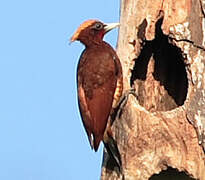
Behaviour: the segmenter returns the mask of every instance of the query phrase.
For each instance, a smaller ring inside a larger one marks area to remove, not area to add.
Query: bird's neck
[[[94,37],[96,38],[90,37],[85,37],[87,38],[82,38],[80,39],[81,43],[82,43],[87,47],[92,47],[99,46],[105,44],[105,43],[101,37]]]
[[[97,41],[90,43],[85,44],[83,43],[84,44],[86,48],[92,48],[105,47],[105,48],[109,46],[110,48],[110,45],[106,42],[102,40],[103,41]]]

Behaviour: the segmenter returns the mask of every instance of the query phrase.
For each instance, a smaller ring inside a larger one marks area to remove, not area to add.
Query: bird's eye
[[[95,25],[95,29],[98,30],[102,29],[103,27],[104,26],[100,23],[96,23]]]

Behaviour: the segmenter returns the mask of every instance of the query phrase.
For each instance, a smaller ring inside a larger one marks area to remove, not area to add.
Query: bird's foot
[[[112,115],[112,121],[113,119],[112,124],[117,117],[118,120],[121,116],[122,112],[124,108],[127,103],[129,95],[132,95],[138,99],[138,96],[136,92],[135,93],[135,88],[132,88],[124,92],[119,101],[115,109],[114,110],[114,111]]]

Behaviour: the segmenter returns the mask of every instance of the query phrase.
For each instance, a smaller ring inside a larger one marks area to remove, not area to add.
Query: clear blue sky
[[[69,45],[68,41],[80,23],[91,18],[96,18],[106,22],[115,22],[119,21],[119,0],[100,0],[102,1],[90,0],[85,1],[79,0],[61,0],[57,1],[51,0],[9,0],[0,2],[0,180],[97,180],[100,176],[102,157],[102,145],[97,153],[91,150],[79,115],[76,94],[76,68],[79,57],[84,47],[79,42]],[[117,38],[117,30],[113,30],[105,38],[111,45],[115,47]]]

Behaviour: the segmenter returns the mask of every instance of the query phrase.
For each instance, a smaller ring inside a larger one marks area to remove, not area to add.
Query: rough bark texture
[[[205,51],[204,47],[205,43],[205,2],[200,0],[122,0],[121,2],[120,28],[117,51],[123,67],[124,81],[124,90],[134,87],[138,95],[138,99],[130,95],[127,103],[123,110],[120,119],[116,119],[112,127],[113,134],[118,146],[119,151],[121,155],[123,175],[116,174],[115,169],[106,157],[106,152],[104,156],[101,180],[107,180],[121,179],[130,180],[161,179],[156,174],[160,174],[163,180],[173,176],[179,179],[187,179],[191,178],[205,180],[205,155],[203,149],[205,149]],[[182,175],[178,172],[184,172]]]

